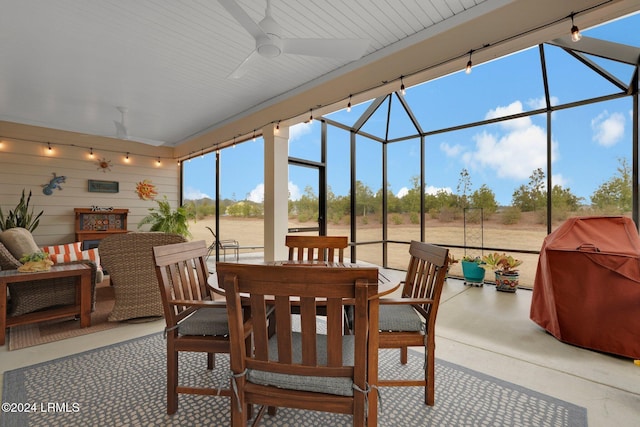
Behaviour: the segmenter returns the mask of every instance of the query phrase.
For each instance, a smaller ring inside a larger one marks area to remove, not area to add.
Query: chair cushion
[[[41,251],[36,243],[30,231],[24,228],[17,227],[15,228],[8,229],[0,233],[0,240],[13,256],[18,260],[25,255]]]
[[[420,332],[424,332],[424,320],[412,306],[408,304],[379,304],[379,330],[384,331],[391,331]]]
[[[180,322],[178,330],[180,335],[215,336],[224,336],[229,334],[227,312],[225,307],[219,308],[200,308],[191,315]]]
[[[247,380],[253,383],[268,386],[274,386],[280,388],[325,393],[344,396],[353,396],[353,382],[350,378],[338,377],[324,377],[282,374],[256,370],[248,370]],[[355,336],[347,335],[343,337],[343,365],[354,366],[354,352]],[[292,341],[294,350],[293,357],[294,363],[301,363],[302,357],[301,333],[293,332]],[[326,335],[317,335],[318,348],[318,365],[326,365]],[[269,339],[269,360],[277,360],[278,356],[276,335]]]

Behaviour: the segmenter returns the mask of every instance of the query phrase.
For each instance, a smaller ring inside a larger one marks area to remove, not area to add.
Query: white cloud
[[[555,188],[555,186],[560,186],[566,189],[568,186],[568,180],[561,175],[563,174],[558,174],[556,175],[552,175],[552,184]]]
[[[303,137],[303,136],[311,133],[313,129],[313,122],[303,122],[305,123],[300,123],[290,127],[289,130],[289,141],[292,142]]]
[[[541,98],[530,99],[527,101],[527,105],[532,109],[542,109],[546,108],[546,99],[543,97],[539,97]],[[555,96],[551,96],[550,101],[551,105],[558,105],[559,103],[559,98]]]
[[[463,152],[464,148],[460,145],[456,144],[457,145],[452,146],[447,143],[444,142],[440,144],[440,149],[449,157],[457,157]]]
[[[611,147],[620,141],[624,135],[625,123],[625,116],[621,113],[614,113],[610,114],[606,109],[605,111],[592,120],[591,123],[592,130],[594,131],[593,138],[599,145],[606,147]]]
[[[498,178],[520,180],[528,178],[534,170],[539,168],[546,169],[547,134],[545,129],[533,123],[530,117],[521,118],[498,123],[500,131],[492,132],[486,130],[473,136],[476,143],[475,150],[462,153],[461,159],[470,170],[490,169]],[[487,119],[502,117],[523,112],[522,104],[519,100],[505,106],[499,106],[486,114]],[[553,141],[552,148],[554,161],[558,161],[557,142]],[[530,99],[529,103],[539,102]]]
[[[213,197],[212,197],[207,194],[202,192],[198,189],[192,188],[193,187],[189,187],[185,189],[184,198],[184,199],[191,200],[197,200],[205,198],[208,198],[213,199]]]
[[[257,203],[262,203],[264,200],[264,184],[260,183],[262,184],[258,184],[255,188],[251,190],[247,196],[247,200]]]
[[[521,113],[523,112],[523,107],[521,101],[515,101],[507,106],[500,106],[495,109],[491,110],[485,115],[485,119],[489,120],[490,119],[498,118]],[[531,119],[528,117],[524,117],[516,119],[500,122],[499,124],[502,128],[509,129],[521,129],[526,128],[532,125]]]
[[[301,196],[301,192],[298,186],[293,183],[289,181],[288,186],[289,195],[289,199],[294,201],[299,200]]]
[[[447,187],[441,187],[427,186],[425,189],[425,194],[433,195],[437,195],[438,193],[443,192],[450,194],[452,194],[452,192],[451,188]]]
[[[247,200],[257,203],[264,203],[264,184],[260,183],[253,189],[247,194]],[[301,196],[300,188],[291,182],[288,183],[289,198],[292,200],[298,200]]]
[[[403,187],[397,192],[396,197],[401,198],[402,198],[408,194],[409,190],[407,187]]]
[[[532,124],[525,128],[513,129],[502,136],[483,132],[474,136],[476,143],[476,151],[472,153],[466,153],[463,159],[471,170],[479,166],[493,169],[498,177],[509,179],[524,179],[530,176],[533,171],[538,168],[546,169],[546,132],[538,126]],[[557,150],[557,143],[553,143],[553,152]]]

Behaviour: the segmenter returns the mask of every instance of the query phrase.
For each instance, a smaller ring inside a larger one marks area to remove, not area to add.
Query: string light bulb
[[[91,146],[90,150],[89,157],[93,159],[94,157],[93,149]]]
[[[279,133],[280,127],[280,121],[278,121],[276,126],[275,131],[277,133]]]
[[[48,151],[51,155],[52,151],[52,147],[50,142],[46,143],[48,144]]]
[[[157,162],[156,162],[158,166],[161,165],[161,160],[159,156],[157,159]]]
[[[351,112],[351,108],[352,104],[351,103],[352,96],[350,93],[349,98],[349,100],[347,106],[347,112]]]
[[[257,141],[256,140],[256,132],[254,128],[253,135],[253,142]]]
[[[473,50],[470,50],[469,53],[469,59],[466,65],[465,72],[466,74],[470,74],[472,70],[472,61],[471,59]]]
[[[574,13],[572,13],[571,16],[572,27],[571,28],[571,38],[573,42],[577,42],[581,40],[582,36],[579,29],[574,23]]]
[[[125,162],[129,162],[130,158],[129,157],[129,152],[127,152],[125,158]]]
[[[310,109],[310,113],[309,122],[312,122],[313,120],[313,113],[312,109]]]
[[[403,96],[406,94],[406,90],[403,80],[403,76],[401,76],[401,84],[400,91]]]

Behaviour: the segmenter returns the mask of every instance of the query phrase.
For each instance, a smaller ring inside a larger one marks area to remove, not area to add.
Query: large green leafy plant
[[[192,237],[188,227],[188,220],[192,219],[196,216],[181,205],[176,210],[172,210],[170,204],[165,196],[162,200],[156,200],[158,208],[149,208],[149,214],[138,223],[138,229],[144,225],[151,224],[150,231],[158,231],[168,233],[174,233],[179,234],[185,237]]]
[[[31,191],[25,201],[25,190],[23,189],[21,198],[18,204],[14,210],[10,210],[5,218],[1,208],[0,210],[0,230],[4,231],[5,230],[18,227],[24,228],[32,232],[36,229],[39,224],[39,220],[44,211],[42,211],[34,216],[33,208],[29,212],[29,205],[32,194]]]

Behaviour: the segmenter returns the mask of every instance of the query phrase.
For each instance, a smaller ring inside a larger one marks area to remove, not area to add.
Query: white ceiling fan
[[[281,26],[271,17],[271,0],[267,0],[266,4],[265,17],[258,23],[254,22],[246,12],[238,4],[235,0],[217,0],[246,31],[255,38],[255,49],[227,78],[240,78],[255,60],[260,56],[267,58],[275,58],[282,54],[290,54],[337,58],[341,59],[356,60],[363,56],[371,41],[364,39],[328,39],[306,38],[283,38]]]
[[[115,108],[121,113],[121,121],[113,120],[116,127],[116,137],[119,139],[131,141],[139,142],[156,146],[164,145],[164,141],[129,136],[127,127],[125,121],[125,117],[128,110],[126,107],[119,106]]]

